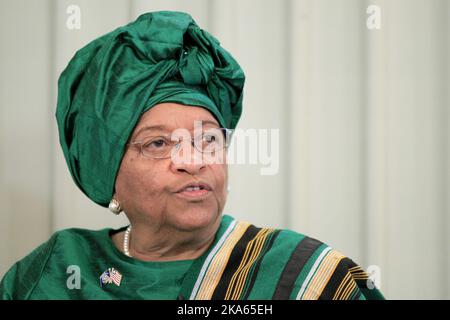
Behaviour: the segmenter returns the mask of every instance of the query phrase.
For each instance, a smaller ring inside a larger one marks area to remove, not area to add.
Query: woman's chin
[[[173,218],[175,218],[177,229],[184,231],[193,231],[210,227],[214,226],[218,218],[217,210],[211,211],[196,210],[194,211],[183,212]]]

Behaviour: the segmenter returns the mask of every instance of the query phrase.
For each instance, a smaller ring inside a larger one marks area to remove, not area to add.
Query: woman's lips
[[[205,189],[193,190],[189,190],[185,189],[181,191],[176,193],[176,194],[188,199],[202,199],[207,197],[210,195],[211,191]]]
[[[202,181],[192,181],[192,182],[184,184],[182,187],[178,188],[176,192],[181,192],[185,190],[186,189],[205,189],[209,191],[213,190],[212,189],[210,185]]]
[[[175,194],[185,199],[186,200],[201,200],[206,198],[211,194],[213,189],[212,189],[210,185],[205,182],[200,180],[195,180],[197,181],[192,181],[189,183],[185,183],[183,187],[179,188],[177,192]]]

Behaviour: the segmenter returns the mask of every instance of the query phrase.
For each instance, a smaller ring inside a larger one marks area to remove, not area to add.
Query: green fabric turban
[[[77,52],[59,78],[56,116],[61,146],[72,177],[79,188],[93,201],[107,207],[113,195],[115,182],[127,141],[142,114],[158,103],[171,102],[202,107],[210,111],[223,127],[234,129],[240,117],[242,110],[243,89],[245,78],[243,71],[235,60],[211,34],[199,28],[190,15],[180,12],[161,11],[143,14],[135,21],[94,40]]]

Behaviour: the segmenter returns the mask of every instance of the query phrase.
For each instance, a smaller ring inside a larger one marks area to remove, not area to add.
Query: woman
[[[71,229],[60,231],[9,270],[0,284],[0,294],[3,299],[383,299],[381,293],[375,288],[365,272],[351,260],[319,241],[291,231],[260,228],[222,214],[227,196],[226,149],[231,129],[235,128],[241,114],[245,75],[239,65],[214,37],[197,26],[190,16],[184,13],[163,11],[144,14],[135,21],[95,40],[77,52],[59,79],[56,115],[62,149],[71,174],[76,184],[91,200],[119,215],[123,210],[131,224],[119,230],[106,229],[98,231]]]

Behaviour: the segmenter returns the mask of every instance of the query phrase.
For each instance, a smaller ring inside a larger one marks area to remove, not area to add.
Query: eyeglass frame
[[[209,152],[205,152],[197,148],[195,139],[201,137],[206,133],[202,133],[196,137],[186,138],[180,137],[176,143],[172,147],[169,152],[167,156],[161,157],[150,157],[145,155],[143,149],[143,145],[148,142],[150,138],[156,138],[158,137],[167,138],[167,136],[158,135],[154,136],[148,136],[138,141],[132,141],[126,144],[128,146],[138,146],[140,154],[145,158],[158,160],[167,159],[171,157],[173,148],[177,148],[177,152],[178,152],[182,142],[186,140],[190,140],[192,146],[199,152],[203,154],[208,154],[218,150],[216,150]],[[215,130],[220,130],[225,136],[225,144],[221,150],[226,149],[229,147],[234,130],[226,128],[212,128]],[[171,142],[175,142],[174,140],[170,139]]]

